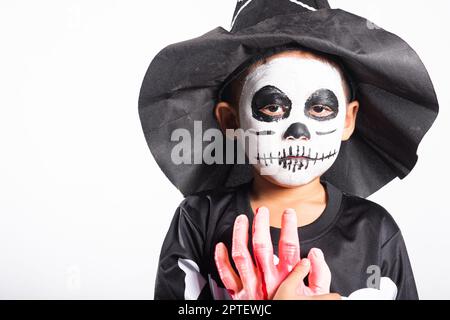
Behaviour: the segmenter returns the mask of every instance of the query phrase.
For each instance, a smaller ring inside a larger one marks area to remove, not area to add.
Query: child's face
[[[307,184],[327,171],[337,158],[341,143],[346,115],[346,94],[340,71],[330,64],[305,55],[290,53],[274,57],[264,64],[257,67],[248,74],[243,85],[239,105],[239,122],[242,129],[255,131],[257,135],[255,148],[246,154],[257,155],[257,162],[254,166],[265,178],[278,185],[290,187]]]

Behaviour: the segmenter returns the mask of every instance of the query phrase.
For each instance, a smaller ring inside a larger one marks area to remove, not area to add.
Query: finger
[[[297,289],[301,287],[304,283],[303,281],[309,272],[310,270],[310,261],[307,259],[302,259],[294,268],[286,278],[283,282],[282,285],[285,290],[288,290],[293,292],[297,292]]]
[[[311,263],[311,270],[308,279],[309,286],[315,293],[320,294],[326,294],[330,292],[331,278],[331,272],[325,260],[323,252],[320,249],[314,248],[309,251],[308,258]]]
[[[215,250],[215,261],[218,271],[220,277],[226,289],[230,291],[231,294],[234,294],[238,292],[242,289],[242,284],[239,278],[231,265],[228,254],[228,251],[224,243],[217,243]]]
[[[278,266],[280,269],[286,272],[290,272],[297,264],[300,260],[300,247],[298,233],[297,220],[297,216],[295,210],[291,209],[286,209],[282,216],[282,227],[280,236],[279,249],[279,256],[280,262]]]
[[[238,271],[242,284],[243,288],[251,295],[255,293],[257,280],[256,272],[254,264],[251,256],[248,249],[248,230],[249,224],[248,219],[245,215],[241,215],[236,218],[234,226],[233,234],[232,257]]]
[[[256,260],[258,265],[264,274],[272,272],[275,267],[274,264],[273,247],[270,234],[270,220],[269,211],[266,207],[262,207],[258,209],[254,219],[253,228],[253,248]]]

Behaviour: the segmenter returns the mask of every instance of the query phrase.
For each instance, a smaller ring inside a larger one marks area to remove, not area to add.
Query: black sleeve
[[[384,243],[381,250],[382,268],[381,266],[382,275],[388,277],[396,284],[398,291],[396,300],[418,300],[418,295],[414,278],[405,244],[400,230],[398,230],[389,240]]]
[[[204,240],[203,233],[192,218],[192,208],[186,205],[186,199],[177,209],[163,244],[160,256],[155,286],[155,292],[154,296],[155,300],[170,300],[174,299],[179,300],[194,300],[199,299],[202,292],[208,290],[207,281],[200,271],[200,262],[202,258],[203,244]]]

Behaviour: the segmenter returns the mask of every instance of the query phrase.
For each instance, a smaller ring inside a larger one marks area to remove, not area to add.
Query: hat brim
[[[332,168],[322,177],[345,192],[363,197],[369,196],[396,177],[403,179],[416,165],[418,145],[437,117],[439,107],[433,86],[425,67],[413,49],[399,37],[380,28],[366,19],[339,9],[324,9],[309,12],[277,16],[235,33],[231,33],[222,28],[217,28],[197,38],[168,46],[155,57],[149,67],[143,82],[139,99],[139,114],[146,139],[151,151],[159,166],[170,180],[185,196],[205,190],[248,182],[252,178],[251,168],[247,165],[174,164],[171,158],[172,148],[180,142],[171,140],[171,134],[176,129],[185,128],[193,135],[194,121],[202,121],[203,130],[219,127],[213,114],[218,94],[225,80],[244,62],[268,48],[286,45],[297,45],[338,57],[352,77],[358,89],[357,95],[360,105],[355,132],[350,140],[343,143],[340,153]]]

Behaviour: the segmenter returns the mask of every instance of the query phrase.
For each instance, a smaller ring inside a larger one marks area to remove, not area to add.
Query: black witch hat
[[[197,38],[168,46],[155,56],[149,67],[143,82],[139,99],[139,113],[146,140],[159,166],[175,186],[185,195],[219,187],[236,185],[250,181],[252,175],[250,165],[200,164],[174,164],[171,159],[172,148],[180,142],[171,140],[171,134],[176,129],[185,128],[193,135],[195,121],[201,121],[203,129],[219,128],[214,116],[214,108],[223,86],[237,70],[257,56],[274,47],[297,46],[335,57],[351,76],[360,105],[355,132],[350,140],[343,143],[337,160],[322,178],[348,193],[364,197],[368,196],[396,177],[405,178],[416,164],[418,145],[437,117],[439,107],[434,89],[426,69],[417,54],[407,43],[397,36],[384,30],[368,20],[339,9],[330,9],[327,0],[239,0],[233,18],[231,32],[219,27]]]

